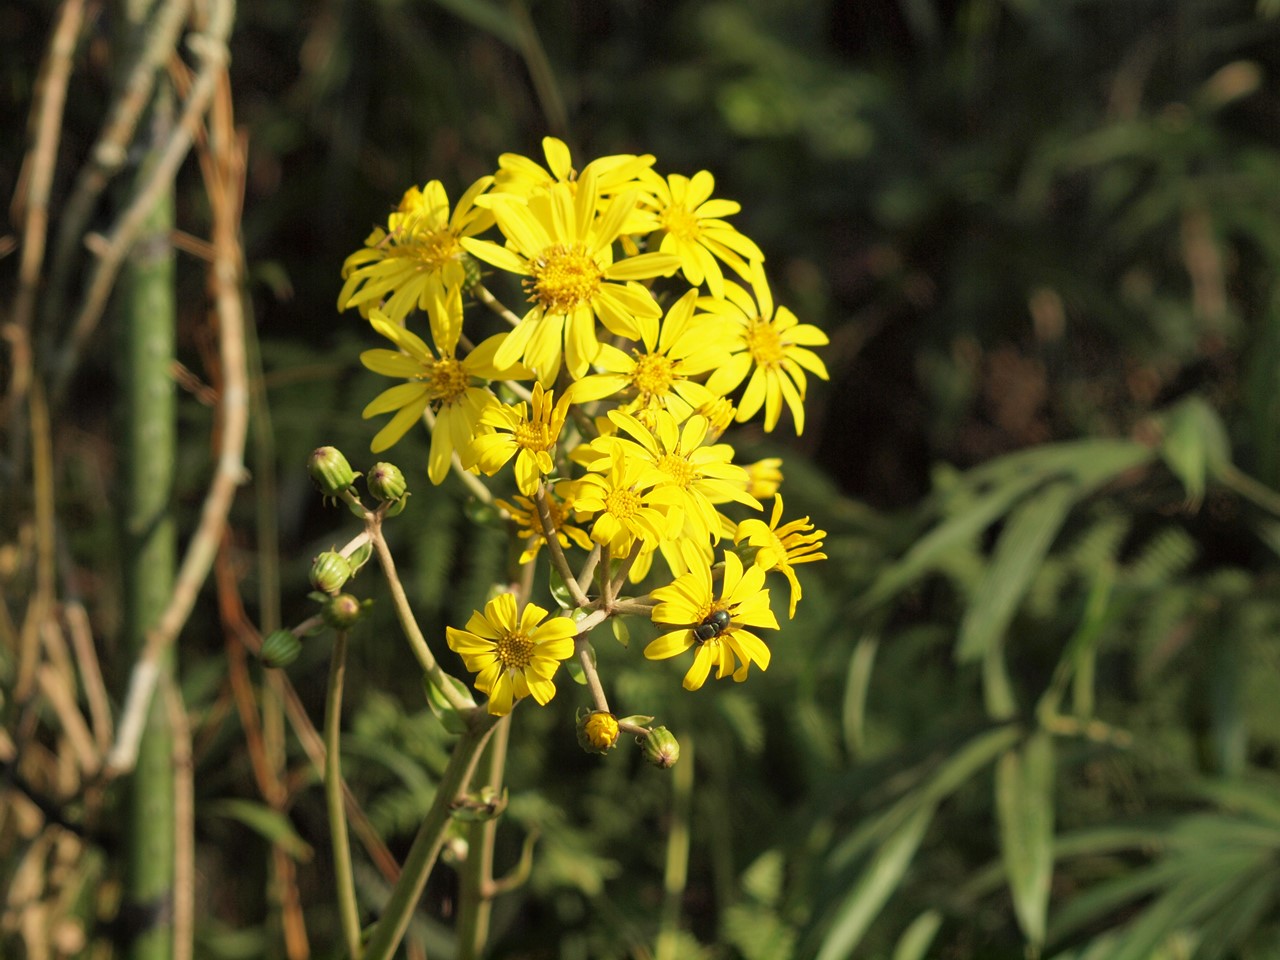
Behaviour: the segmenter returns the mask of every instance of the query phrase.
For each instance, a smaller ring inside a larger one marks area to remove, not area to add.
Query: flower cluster
[[[774,302],[760,248],[730,222],[741,206],[716,195],[712,173],[661,176],[649,155],[607,155],[577,168],[566,144],[549,137],[543,143],[546,165],[517,154],[502,155],[497,170],[472,184],[453,207],[439,180],[407,191],[398,206],[345,263],[338,309],[355,308],[391,347],[364,351],[363,365],[398,382],[369,402],[363,416],[392,415],[373,440],[374,452],[389,448],[421,421],[431,430],[428,477],[438,485],[451,469],[511,480],[507,499],[495,499],[524,545],[521,564],[546,555],[574,595],[573,605],[596,620],[647,611],[660,630],[644,654],[657,661],[695,650],[683,686],[697,690],[711,673],[744,681],[750,664],[767,669],[771,650],[756,630],[778,630],[766,577],[779,572],[790,588],[789,615],[802,596],[794,567],[822,558],[822,532],[805,517],[784,521],[779,460],[741,465],[723,435],[732,423],[760,417],[764,431],[774,431],[787,411],[797,433],[802,432],[808,376],[828,377],[815,348],[828,342],[823,332]],[[499,714],[530,694],[541,704],[554,695],[554,667],[586,642],[571,621],[506,592],[448,637]],[[503,277],[524,305],[513,313],[488,288]],[[619,591],[650,578],[665,582],[639,599],[622,600]]]

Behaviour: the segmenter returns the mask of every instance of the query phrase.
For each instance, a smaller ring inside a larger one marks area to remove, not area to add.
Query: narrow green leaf
[[[941,925],[943,917],[938,910],[930,909],[919,915],[907,928],[897,942],[891,960],[924,960]]]
[[[850,660],[846,683],[842,716],[845,745],[851,754],[858,755],[863,751],[864,740],[866,699],[879,642],[878,636],[867,634],[859,639]]]
[[[1051,736],[1042,730],[1031,735],[1021,748],[1008,751],[997,763],[995,796],[1002,855],[1018,922],[1026,937],[1035,948],[1042,945],[1045,938],[1048,901],[1053,867],[1054,779],[1054,754]]]
[[[956,651],[957,658],[961,663],[980,660],[990,646],[1000,642],[1038,569],[1079,494],[1078,488],[1073,484],[1063,481],[1053,483],[1030,496],[1011,513],[995,547],[993,555],[974,603],[969,607],[961,624]]]
[[[434,715],[440,720],[446,731],[452,734],[459,735],[465,732],[467,725],[465,720],[450,704],[444,693],[431,682],[430,678],[424,675],[423,682],[428,704]],[[473,706],[475,702],[469,689],[459,680],[446,674],[445,681],[457,693]]]
[[[1192,396],[1175,405],[1163,418],[1164,433],[1159,452],[1168,467],[1181,482],[1192,505],[1197,507],[1203,500],[1208,480],[1230,465],[1230,446],[1225,426],[1216,411],[1202,397]]]
[[[569,590],[559,572],[553,567],[550,571],[549,579],[550,591],[559,606],[563,610],[570,610],[576,607]]]
[[[919,807],[894,833],[885,839],[850,892],[837,909],[836,918],[817,955],[817,960],[843,960],[852,955],[871,923],[902,880],[935,813],[932,804]]]
[[[299,835],[286,815],[259,802],[236,798],[227,798],[207,802],[200,807],[202,813],[234,820],[244,825],[283,850],[291,857],[301,862],[308,862],[312,855],[312,849]]]

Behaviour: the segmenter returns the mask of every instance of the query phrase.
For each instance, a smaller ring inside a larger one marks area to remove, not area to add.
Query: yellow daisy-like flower
[[[655,589],[651,596],[660,601],[650,614],[654,623],[668,630],[645,647],[644,656],[650,660],[669,659],[696,647],[695,661],[684,677],[683,686],[692,691],[702,686],[714,665],[717,669],[717,680],[732,674],[737,683],[745,680],[751,663],[767,670],[771,657],[769,647],[748,627],[778,629],[779,625],[769,606],[769,590],[763,589],[764,569],[754,565],[744,572],[740,559],[734,553],[726,553],[721,595],[716,599],[709,565],[699,565],[667,586]]]
[[[764,255],[757,245],[721,218],[738,213],[742,207],[735,201],[710,198],[715,186],[713,174],[704,170],[689,178],[675,173],[666,179],[648,168],[639,176],[649,195],[643,202],[646,207],[652,204],[648,217],[634,221],[644,232],[659,231],[663,234],[659,251],[679,255],[683,276],[696,288],[705,281],[713,298],[723,299],[725,295],[724,278],[719,262],[727,263],[741,276],[749,276],[749,263],[763,261]]]
[[[572,543],[582,549],[589,550],[593,542],[585,530],[571,522],[576,505],[571,483],[563,482],[547,489],[547,502],[553,531],[561,547],[568,548]],[[516,495],[514,503],[495,498],[495,504],[508,513],[517,528],[517,536],[527,543],[518,561],[520,566],[533,561],[547,541],[536,503],[526,497]],[[562,489],[566,492],[562,498],[559,494]]]
[[[473,444],[476,467],[491,477],[515,455],[516,461],[515,470],[518,488],[525,496],[533,496],[542,477],[551,474],[555,468],[552,456],[568,411],[568,396],[553,405],[554,392],[545,390],[541,383],[536,383],[532,393],[532,413],[523,401],[513,406],[505,404],[491,404],[480,419],[483,425],[495,428],[498,432],[476,438]]]
[[[672,273],[679,265],[678,258],[662,253],[641,254],[614,262],[612,246],[639,195],[634,191],[624,192],[598,214],[599,192],[595,177],[588,169],[572,191],[561,182],[522,201],[496,196],[491,207],[509,246],[465,237],[462,247],[482,261],[525,278],[522,282],[532,306],[499,348],[495,361],[503,366],[521,360],[545,386],[553,383],[563,361],[574,378],[582,377],[599,350],[595,318],[614,334],[640,340],[646,328],[655,327],[662,311],[646,288],[635,281]]]
[[[556,617],[546,621],[548,611],[530,602],[518,616],[515,595],[508,593],[495,597],[486,604],[484,612],[473,612],[465,630],[446,627],[448,646],[462,657],[467,669],[476,674],[475,687],[489,695],[488,712],[499,717],[510,713],[515,702],[531,695],[539,704],[546,705],[556,693],[552,679],[560,663],[573,654],[577,626],[569,617]]]
[[[455,355],[463,308],[457,287],[446,292],[443,300],[434,296],[428,304],[433,336],[440,350],[438,357],[420,337],[390,321],[378,310],[371,311],[370,322],[376,331],[396,345],[399,350],[375,349],[364,351],[359,358],[366,368],[386,376],[405,379],[405,383],[387,389],[367,405],[361,415],[367,418],[395,411],[395,416],[375,435],[370,448],[378,453],[396,444],[430,407],[436,411],[427,472],[432,483],[440,484],[448,471],[452,453],[456,450],[465,466],[471,466],[474,437],[489,431],[479,423],[485,407],[496,400],[487,388],[472,385],[472,378],[496,378],[500,372],[491,363],[498,344],[492,337],[460,361]]]
[[[828,336],[815,326],[801,323],[787,307],[779,307],[775,314],[772,296],[761,264],[753,263],[752,270],[754,297],[736,283],[726,281],[726,299],[700,298],[698,306],[707,311],[736,323],[736,353],[728,364],[712,373],[707,382],[707,388],[717,395],[727,395],[753,372],[738,407],[737,420],[743,422],[756,414],[763,406],[765,413],[764,429],[769,432],[776,426],[784,399],[792,413],[798,435],[803,432],[804,418],[803,402],[806,390],[805,369],[826,380],[828,375],[822,360],[808,347],[828,344]]]
[[[757,548],[754,564],[767,571],[781,571],[790,583],[790,600],[789,617],[793,618],[797,604],[802,596],[801,587],[792,566],[828,558],[820,552],[826,531],[815,529],[808,516],[779,526],[783,510],[783,500],[780,494],[775,499],[771,518],[768,524],[759,519],[751,518],[740,522],[735,533],[735,543],[745,542]]]
[[[573,164],[571,153],[566,144],[556,137],[543,137],[542,144],[547,163],[546,167],[523,155],[506,152],[499,157],[499,169],[495,176],[494,190],[479,201],[487,205],[495,197],[506,195],[525,197],[558,183],[564,183],[574,189],[580,177]],[[639,155],[622,154],[606,156],[591,161],[583,172],[584,177],[589,170],[597,180],[600,197],[610,197],[624,190],[636,187],[638,173],[652,166],[655,160],[654,155]]]
[[[627,458],[647,465],[649,469],[639,478],[642,485],[654,484],[649,501],[679,512],[684,516],[683,535],[696,543],[719,542],[721,524],[714,504],[736,501],[760,511],[762,504],[746,493],[747,477],[745,469],[731,462],[735,450],[728,444],[705,444],[710,422],[704,417],[694,414],[680,426],[669,412],[660,410],[655,413],[655,427],[651,430],[636,418],[621,411],[611,411],[609,417],[620,431],[618,437],[602,437],[591,443],[594,449],[619,451]]]
[[[631,397],[619,408],[634,415],[647,425],[653,426],[655,411],[667,410],[681,422],[702,405],[713,403],[716,398],[706,387],[692,378],[702,376],[727,363],[736,344],[735,330],[729,325],[715,321],[707,314],[693,315],[698,291],[690,290],[672,305],[662,322],[656,338],[649,331],[643,340],[645,352],[633,349],[630,354],[608,343],[602,344],[594,364],[602,372],[585,376],[571,387],[573,401],[579,403],[621,395]]]
[[[577,516],[595,516],[590,535],[595,542],[608,547],[614,559],[627,556],[638,539],[647,547],[655,547],[678,531],[684,520],[676,511],[674,516],[666,515],[651,503],[651,492],[638,481],[648,468],[644,463],[618,453],[608,457],[607,463],[596,464],[603,472],[591,472],[573,483]]]
[[[366,240],[364,248],[350,255],[343,264],[344,282],[338,301],[339,311],[358,306],[364,316],[381,303],[382,312],[393,322],[400,324],[413,308],[426,310],[430,300],[445,288],[460,286],[465,281],[464,252],[459,240],[487,230],[495,222],[492,213],[474,203],[493,182],[493,177],[483,177],[464,193],[451,214],[446,190],[438,179],[428,183],[420,190],[415,187],[405,193],[397,210],[390,215],[387,230],[378,227]]]

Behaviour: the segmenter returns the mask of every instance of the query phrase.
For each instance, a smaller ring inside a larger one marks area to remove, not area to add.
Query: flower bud
[[[674,736],[667,728],[661,726],[650,729],[646,737],[637,737],[637,741],[641,744],[646,761],[660,768],[665,769],[672,767],[678,760],[680,751],[678,742]]]
[[[378,462],[368,472],[366,480],[369,491],[374,498],[382,502],[395,502],[400,500],[406,495],[407,485],[405,478],[401,470],[395,465],[384,462]]]
[[[339,496],[351,487],[357,475],[352,469],[344,455],[334,447],[326,446],[315,449],[307,461],[307,468],[312,480],[321,493],[327,497]]]
[[[587,753],[603,754],[617,745],[619,734],[619,726],[616,718],[610,713],[594,711],[580,712],[577,725],[577,736],[579,744]]]
[[[327,625],[335,629],[347,629],[355,624],[363,614],[366,605],[352,595],[344,593],[340,593],[329,598],[322,608],[322,617]]]
[[[310,573],[310,582],[315,589],[331,595],[337,594],[353,574],[353,569],[348,559],[336,551],[330,550],[322,553],[315,558]]]
[[[289,630],[280,629],[272,632],[263,639],[259,653],[259,657],[265,666],[275,668],[280,668],[288,665],[296,660],[302,649],[301,641]]]
[[[783,475],[781,469],[782,462],[781,458],[766,458],[746,466],[749,480],[747,492],[758,500],[764,500],[775,495],[783,480]]]
[[[482,278],[482,268],[480,263],[472,256],[465,254],[461,258],[461,262],[464,272],[463,289],[470,293],[475,286],[481,282]]]

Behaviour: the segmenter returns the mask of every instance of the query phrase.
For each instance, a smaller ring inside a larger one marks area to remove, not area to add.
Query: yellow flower
[[[771,518],[767,526],[763,520],[752,518],[740,522],[735,533],[735,543],[745,542],[757,548],[754,564],[767,571],[781,571],[790,583],[790,602],[789,617],[793,618],[797,604],[802,596],[801,588],[792,566],[828,558],[820,552],[826,531],[815,529],[808,516],[778,527],[783,511],[783,499],[779,493],[775,499]]]
[[[769,606],[769,591],[763,588],[764,570],[754,565],[744,572],[740,559],[734,553],[726,553],[721,597],[715,598],[709,565],[699,565],[667,586],[655,589],[651,596],[660,601],[651,613],[653,623],[669,630],[648,644],[643,653],[648,660],[668,659],[696,647],[695,661],[684,677],[683,686],[690,691],[701,688],[714,665],[717,669],[717,680],[731,675],[737,683],[746,679],[750,664],[754,663],[762,670],[767,669],[771,656],[769,647],[747,627],[778,629],[779,625]]]
[[[542,144],[548,167],[522,155],[507,152],[501,155],[492,193],[479,201],[488,205],[492,198],[507,195],[526,197],[560,182],[574,188],[580,177],[573,165],[571,153],[565,142],[553,137],[543,137]],[[636,177],[643,170],[651,166],[655,159],[653,155],[610,155],[591,161],[583,172],[584,177],[589,170],[597,180],[600,197],[610,197],[624,190],[637,186]]]
[[[476,438],[473,444],[476,467],[491,477],[515,455],[516,461],[515,470],[518,488],[525,496],[534,496],[541,477],[551,474],[555,468],[552,456],[568,411],[568,397],[553,405],[553,392],[545,391],[541,383],[536,383],[532,393],[532,413],[528,412],[524,401],[512,406],[499,403],[491,404],[480,419],[483,425],[495,428],[498,432]]]
[[[522,360],[546,387],[553,383],[563,361],[574,378],[582,377],[600,349],[594,321],[598,318],[611,333],[639,340],[647,327],[655,327],[661,310],[649,292],[636,281],[672,273],[680,264],[676,257],[654,252],[614,261],[612,246],[639,195],[631,190],[615,198],[602,213],[598,213],[599,195],[596,179],[588,168],[573,190],[561,182],[522,201],[507,197],[494,197],[491,206],[509,247],[467,237],[460,242],[468,252],[491,265],[525,277],[522,283],[532,306],[503,342],[495,361],[503,366]]]
[[[573,402],[582,403],[622,394],[629,398],[620,409],[632,413],[646,425],[653,426],[654,412],[667,409],[680,422],[701,406],[712,403],[716,398],[706,387],[691,378],[703,375],[726,364],[736,343],[735,331],[730,325],[717,322],[705,314],[693,316],[697,290],[691,290],[672,305],[662,322],[658,336],[647,330],[643,340],[645,352],[633,349],[630,354],[608,343],[602,344],[594,365],[603,372],[586,376],[571,387]]]
[[[587,532],[569,521],[576,507],[571,483],[563,482],[553,487],[547,486],[547,503],[553,531],[562,548],[568,548],[571,542],[584,550],[589,550],[593,544]],[[536,504],[525,496],[515,496],[514,503],[495,498],[495,504],[508,513],[517,528],[517,537],[528,542],[518,561],[521,566],[534,560],[543,545],[547,542]],[[566,492],[562,498],[559,494],[562,489]]]
[[[805,369],[826,380],[828,375],[822,360],[807,347],[829,343],[826,334],[813,325],[801,324],[789,309],[780,306],[775,314],[772,296],[761,265],[752,264],[752,283],[755,299],[736,283],[726,280],[726,300],[700,298],[699,307],[737,323],[736,354],[727,365],[713,372],[706,385],[715,394],[726,395],[733,390],[754,370],[739,404],[737,420],[743,422],[765,407],[765,431],[772,431],[778,420],[784,399],[792,413],[798,435],[803,432],[804,418],[803,402],[806,390]]]
[[[745,466],[748,476],[748,493],[760,500],[764,500],[776,494],[784,478],[781,470],[782,458],[765,458]]]
[[[705,280],[712,297],[722,300],[725,296],[724,277],[718,260],[728,264],[741,276],[749,276],[749,261],[763,261],[764,255],[756,244],[721,218],[740,212],[740,204],[734,201],[710,198],[715,186],[713,175],[704,169],[690,179],[676,173],[665,179],[648,168],[639,177],[650,195],[641,202],[652,207],[647,218],[634,221],[642,229],[634,232],[662,231],[660,251],[680,256],[682,274],[692,286],[699,287]]]
[[[556,617],[545,621],[548,611],[530,602],[518,617],[515,595],[508,593],[495,597],[486,604],[484,612],[473,612],[465,630],[446,627],[448,646],[462,657],[467,669],[476,674],[475,687],[489,695],[488,713],[500,716],[510,713],[516,701],[532,695],[543,706],[555,696],[553,678],[560,662],[573,655],[577,626],[568,617]]]
[[[709,426],[708,419],[699,415],[691,416],[680,426],[666,410],[655,412],[655,427],[651,430],[636,418],[620,411],[611,411],[609,417],[619,430],[619,436],[598,438],[590,445],[594,450],[619,451],[626,457],[650,467],[640,478],[641,485],[653,484],[649,499],[651,503],[664,506],[683,515],[683,537],[699,545],[720,540],[720,520],[714,504],[736,501],[760,511],[761,504],[745,492],[747,477],[745,469],[732,463],[733,449],[729,444],[704,445]]]
[[[492,213],[474,203],[494,180],[486,176],[471,186],[450,215],[448,197],[440,181],[428,182],[422,189],[410,188],[388,220],[388,231],[378,227],[366,240],[364,248],[350,255],[343,264],[344,284],[338,298],[338,310],[358,306],[364,316],[381,302],[382,311],[393,323],[401,323],[413,308],[426,310],[430,300],[444,288],[460,286],[464,281],[463,251],[459,240],[485,231],[494,222]]]
[[[465,467],[470,465],[474,436],[489,431],[479,423],[485,406],[495,400],[487,388],[472,386],[472,377],[496,377],[498,373],[491,361],[498,342],[492,337],[460,361],[455,357],[462,312],[460,291],[454,287],[441,298],[433,296],[428,305],[434,339],[439,348],[438,358],[423,340],[405,328],[390,322],[378,309],[371,312],[370,323],[377,332],[394,343],[400,350],[374,349],[362,352],[361,361],[368,369],[385,376],[402,378],[407,382],[387,389],[367,405],[361,415],[365,418],[396,411],[396,415],[374,436],[370,450],[380,452],[398,442],[430,406],[436,413],[429,457],[429,477],[434,484],[441,483],[448,471],[452,454],[456,449]]]
[[[619,453],[596,465],[603,472],[591,472],[574,482],[573,491],[576,496],[575,509],[579,516],[595,515],[590,535],[595,542],[608,547],[614,559],[626,557],[637,540],[648,547],[655,547],[681,528],[682,516],[667,517],[651,503],[650,492],[638,482],[647,467],[642,463]]]

